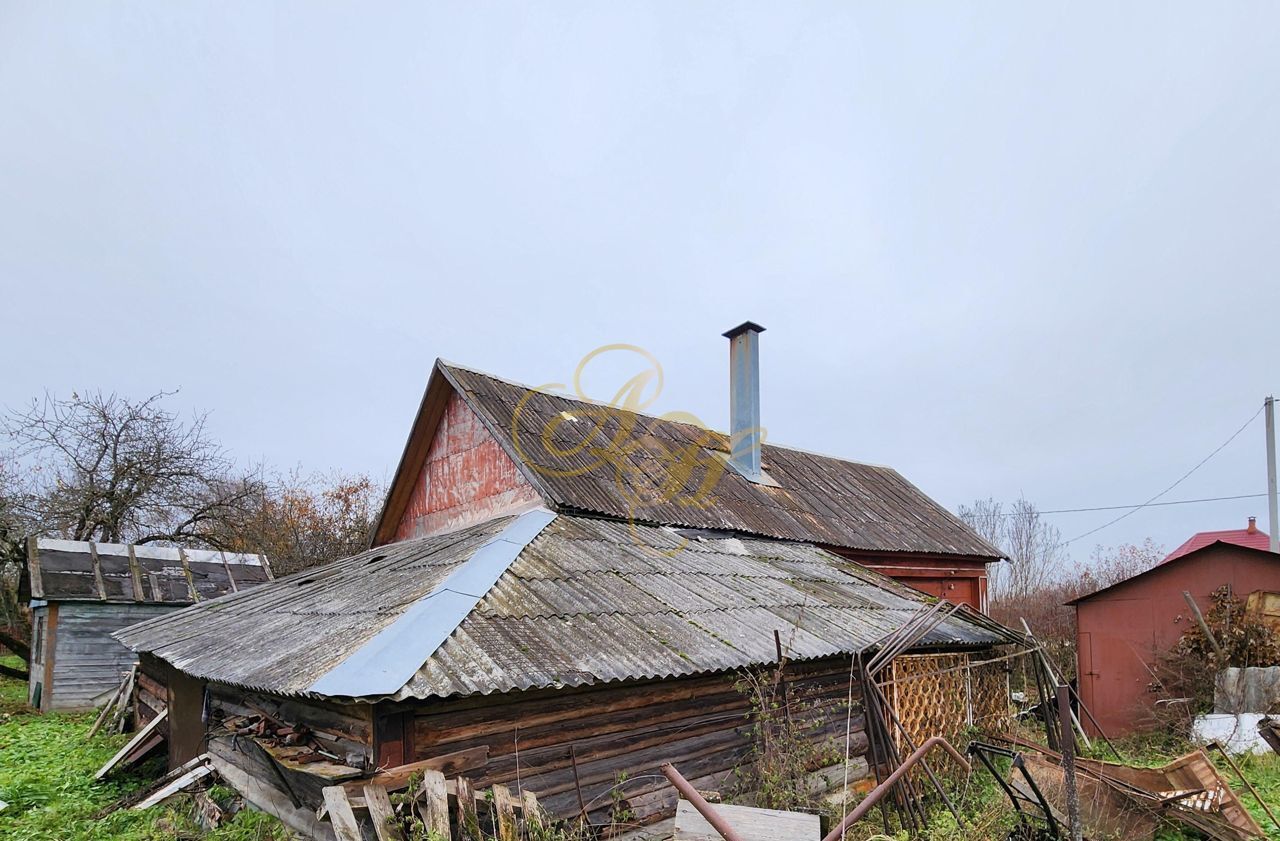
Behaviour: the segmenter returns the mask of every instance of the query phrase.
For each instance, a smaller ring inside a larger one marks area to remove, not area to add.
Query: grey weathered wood
[[[475,795],[468,779],[464,777],[459,777],[455,780],[459,833],[462,841],[481,841]]]
[[[494,785],[491,790],[493,794],[493,811],[498,841],[518,841],[518,826],[516,822],[515,809],[517,802],[509,789],[504,785]]]
[[[450,827],[446,781],[444,774],[438,771],[428,769],[423,772],[423,778],[420,789],[416,792],[418,811],[428,832],[434,831],[443,838],[449,838]]]
[[[365,785],[364,790],[365,803],[379,841],[405,841],[405,836],[396,819],[395,813],[386,789],[377,785]]]
[[[819,816],[805,813],[777,811],[738,806],[714,805],[715,809],[738,833],[744,841],[818,841],[821,837],[821,825]],[[680,800],[677,806],[674,841],[722,841],[721,837],[688,801]]]
[[[94,780],[100,780],[118,765],[123,758],[150,739],[161,723],[167,719],[167,711],[156,718],[140,731],[128,742],[101,768],[95,773]]]
[[[136,555],[135,548],[131,543],[128,547],[128,558],[132,587],[132,592],[134,600],[138,602],[142,602],[146,600],[144,592],[140,565]]]
[[[339,785],[323,788],[322,794],[328,815],[337,841],[363,841],[361,831],[345,789]]]
[[[107,596],[105,582],[101,566],[101,562],[97,552],[96,545],[92,540],[88,543],[92,569],[99,598],[105,600]]]

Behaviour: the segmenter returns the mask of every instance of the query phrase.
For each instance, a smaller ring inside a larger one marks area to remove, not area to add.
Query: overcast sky
[[[667,383],[656,410],[689,410],[722,429],[728,417],[726,329],[748,318],[763,323],[763,417],[772,441],[895,467],[945,505],[1024,494],[1045,509],[1140,503],[1167,487],[1236,431],[1280,385],[1275,315],[1280,301],[1280,3],[1251,3],[474,3],[22,3],[0,0],[0,234],[4,357],[0,404],[97,388],[139,396],[180,386],[176,407],[212,410],[211,429],[241,459],[391,475],[435,356],[533,383],[568,380],[581,355],[610,341],[641,344],[664,363]],[[1151,537],[1171,549],[1196,530],[1241,527],[1250,513],[1266,521],[1265,499],[1148,509],[1071,545],[1072,552]],[[1262,418],[1165,499],[1257,494],[1266,490]],[[1054,515],[1066,538],[1094,529],[1122,511]]]

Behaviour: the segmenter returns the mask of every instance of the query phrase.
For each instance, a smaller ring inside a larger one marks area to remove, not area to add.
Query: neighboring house
[[[464,769],[476,787],[517,781],[558,817],[587,809],[596,820],[621,803],[639,824],[661,819],[676,799],[657,767],[670,760],[703,789],[730,785],[751,751],[750,701],[735,686],[743,669],[776,662],[780,646],[789,661],[789,689],[813,704],[814,738],[867,752],[858,683],[851,657],[872,649],[932,600],[869,567],[882,565],[980,607],[985,569],[1000,553],[893,470],[759,443],[743,429],[742,411],[758,419],[754,326],[731,332],[738,397],[730,422],[743,445],[730,454],[726,435],[533,390],[438,361],[409,437],[370,551],[124,630],[116,636],[141,655],[142,671],[168,687],[171,763],[208,749],[227,780],[252,780],[253,801],[306,833],[327,834],[314,817],[320,788],[349,774],[478,748],[483,758]],[[208,725],[258,711],[310,729],[348,768],[289,765],[225,734],[205,738]],[[1020,638],[968,606],[915,645],[914,653],[946,653],[962,664]],[[959,703],[1009,710],[1004,664],[996,663]],[[912,717],[942,728],[942,712],[914,710]]]
[[[1280,591],[1280,556],[1268,551],[1268,535],[1258,530],[1252,517],[1246,529],[1197,533],[1149,571],[1068,602],[1076,608],[1078,635],[1077,663],[1080,697],[1109,736],[1122,735],[1154,725],[1153,706],[1160,697],[1155,683],[1161,660],[1195,621],[1183,594],[1189,591],[1203,612],[1208,610],[1211,593],[1227,585],[1238,598],[1246,599],[1255,592]]]
[[[169,613],[186,606],[260,584],[272,577],[265,559],[259,556],[174,548],[31,538],[28,542],[28,566],[26,575],[33,625],[28,702],[42,711],[90,709],[121,682],[121,672],[137,661],[135,655],[111,636],[112,632],[129,625]]]

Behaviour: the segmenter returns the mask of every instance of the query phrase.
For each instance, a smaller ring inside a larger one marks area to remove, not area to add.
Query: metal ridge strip
[[[427,595],[408,607],[400,616],[315,681],[306,691],[322,695],[359,697],[391,695],[399,690],[454,632],[520,554],[557,515],[545,509],[535,509],[520,515],[476,551]]]

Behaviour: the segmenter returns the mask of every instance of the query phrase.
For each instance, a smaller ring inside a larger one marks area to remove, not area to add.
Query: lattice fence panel
[[[943,654],[939,655],[903,655],[894,660],[883,689],[912,741],[918,745],[930,736],[939,735],[955,741],[971,726],[987,732],[997,732],[1007,729],[1010,719],[1009,688],[1006,664],[1001,662],[972,665],[968,654]],[[900,733],[894,732],[899,751],[907,750],[905,741]]]
[[[914,655],[900,656],[893,661],[890,679],[885,691],[906,731],[916,746],[934,734],[952,738],[962,732],[969,722],[968,693],[966,675],[967,655]],[[900,733],[894,732],[900,752],[910,751]]]
[[[1007,661],[975,665],[967,671],[971,689],[972,725],[983,732],[998,733],[1008,730],[1012,720],[1008,665]]]

